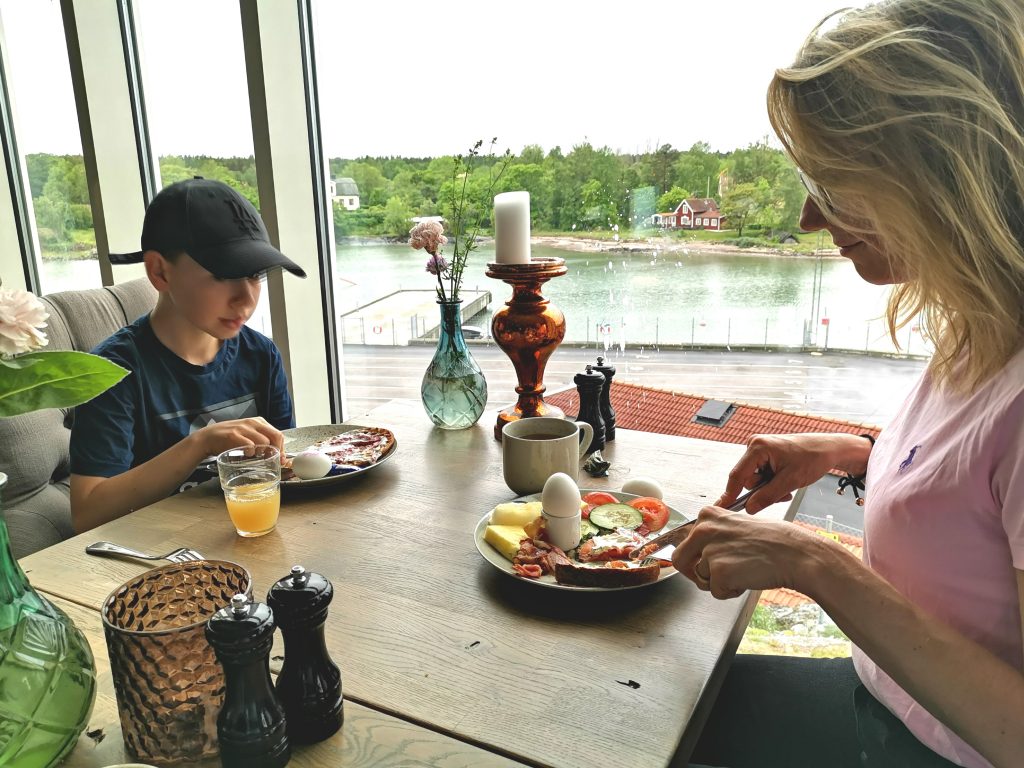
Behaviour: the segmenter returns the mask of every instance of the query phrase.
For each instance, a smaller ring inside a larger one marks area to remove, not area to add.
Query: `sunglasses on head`
[[[808,194],[823,212],[829,213],[835,215],[837,212],[837,208],[828,193],[812,179],[801,170],[797,169],[798,175]]]

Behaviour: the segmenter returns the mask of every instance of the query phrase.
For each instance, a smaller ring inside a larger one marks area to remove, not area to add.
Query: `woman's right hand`
[[[759,469],[769,466],[774,476],[765,486],[752,495],[746,504],[746,512],[753,514],[777,502],[790,499],[793,491],[812,484],[833,468],[837,467],[855,474],[861,474],[865,471],[871,447],[871,442],[857,435],[820,433],[800,433],[785,435],[756,435],[750,439],[745,453],[730,472],[726,488],[721,497],[715,502],[715,506],[727,507],[735,501],[745,488],[753,488],[760,480]]]

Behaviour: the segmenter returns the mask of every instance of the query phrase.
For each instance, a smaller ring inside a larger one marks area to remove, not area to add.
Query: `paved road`
[[[608,359],[617,369],[616,380],[697,395],[882,426],[888,422],[925,366],[924,361],[825,353],[685,351],[681,350],[609,352]],[[344,345],[348,417],[364,413],[389,400],[398,398],[418,400],[422,374],[434,351],[430,346],[397,347]],[[836,479],[828,478],[809,488],[799,513],[819,518],[831,514],[838,525],[862,529],[862,508],[855,504],[849,491],[843,498],[836,495]],[[504,406],[515,398],[516,379],[509,359],[492,343],[472,346],[472,352],[488,379],[490,407]],[[550,359],[544,379],[550,392],[573,384],[573,376],[596,359],[597,350],[560,347]]]
[[[877,425],[887,424],[926,364],[921,361],[826,353],[802,353],[628,350],[608,353],[607,360],[617,368],[616,380],[685,393]],[[394,398],[418,399],[421,376],[433,353],[432,347],[416,346],[407,347],[344,345],[344,357],[348,406],[346,415],[354,417]],[[510,361],[495,344],[472,345],[472,352],[488,379],[490,407],[502,406],[515,399],[516,378]],[[597,358],[597,350],[560,347],[549,361],[544,380],[550,392],[573,385],[573,376]]]

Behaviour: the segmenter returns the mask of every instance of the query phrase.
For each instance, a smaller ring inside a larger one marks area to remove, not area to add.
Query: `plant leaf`
[[[84,352],[68,351],[32,352],[6,362],[18,364],[0,371],[0,417],[9,417],[40,409],[70,407],[88,401],[110,388],[128,375],[129,371],[104,358]]]

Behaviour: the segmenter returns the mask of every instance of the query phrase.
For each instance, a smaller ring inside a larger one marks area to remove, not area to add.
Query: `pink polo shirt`
[[[926,371],[891,425],[884,429],[871,453],[868,469],[864,561],[911,601],[1018,669],[1024,669],[1020,613],[1015,570],[1024,570],[1024,350],[972,395],[959,395],[939,388]],[[922,743],[953,762],[971,768],[989,766],[989,762],[928,713],[856,647],[853,659],[862,683],[901,720]],[[949,669],[934,674],[967,674],[971,671]]]

